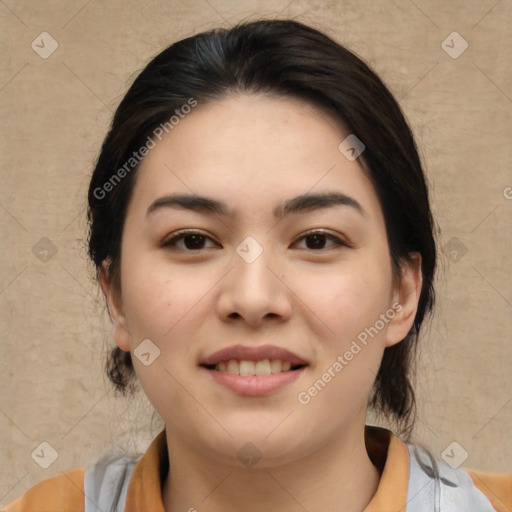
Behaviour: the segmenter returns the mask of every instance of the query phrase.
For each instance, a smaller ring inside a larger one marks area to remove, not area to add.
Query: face
[[[259,95],[239,95],[197,106],[143,159],[125,220],[121,256],[121,292],[117,295],[104,276],[102,282],[114,321],[113,340],[124,350],[131,350],[136,372],[145,393],[165,422],[168,433],[209,458],[241,466],[237,453],[249,441],[263,454],[259,468],[296,460],[363,428],[369,394],[385,348],[405,338],[414,318],[420,285],[418,268],[405,267],[401,281],[393,276],[383,215],[375,190],[358,161],[349,161],[337,148],[348,135],[326,113],[296,99],[272,99]],[[196,199],[195,203],[175,200],[178,195]],[[237,346],[241,351],[216,353]]]

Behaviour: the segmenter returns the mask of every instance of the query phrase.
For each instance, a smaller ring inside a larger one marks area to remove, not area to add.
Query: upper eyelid
[[[317,234],[324,235],[328,238],[335,239],[335,243],[340,246],[353,247],[352,243],[347,237],[343,235],[338,235],[330,232],[330,231],[323,229],[319,228],[315,229],[309,230],[303,233],[296,237],[293,243],[295,243],[300,240],[307,236],[311,236]]]
[[[166,237],[162,240],[161,245],[164,245],[174,240],[179,239],[187,235],[191,235],[195,234],[203,236],[217,243],[213,237],[200,230],[196,229],[187,229],[183,230],[180,230]]]
[[[311,236],[317,234],[324,235],[329,238],[338,240],[340,242],[334,242],[343,245],[351,246],[351,244],[345,237],[336,235],[325,229],[319,228],[312,228],[312,229],[298,235],[292,243],[295,243],[307,236]],[[178,240],[187,235],[197,234],[205,237],[216,243],[218,243],[213,237],[198,229],[194,229],[186,229],[179,231],[164,239],[161,243],[162,247],[175,240]]]

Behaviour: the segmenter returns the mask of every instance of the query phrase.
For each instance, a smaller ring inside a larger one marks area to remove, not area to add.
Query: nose
[[[280,264],[278,260],[268,249],[264,249],[262,253],[253,261],[247,260],[235,253],[232,260],[233,268],[222,281],[222,289],[217,302],[218,314],[223,321],[230,322],[243,320],[251,326],[259,326],[269,322],[282,321],[289,319],[292,309],[292,305],[290,300],[291,292],[286,283],[283,275],[278,270]]]

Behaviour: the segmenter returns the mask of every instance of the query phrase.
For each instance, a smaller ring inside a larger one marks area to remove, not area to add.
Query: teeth
[[[241,360],[239,364],[239,369],[241,377],[242,376],[248,376],[255,375],[255,363],[252,361],[245,361]]]
[[[283,371],[289,371],[292,365],[290,361],[272,360],[267,359],[258,361],[257,362],[245,360],[240,361],[232,359],[228,361],[221,361],[216,365],[215,370],[223,372],[227,372],[234,375],[249,376],[257,375],[260,376],[264,376]]]
[[[234,360],[230,360],[228,363],[227,368],[227,372],[232,374],[239,375],[240,372],[239,371],[240,369],[238,361]]]
[[[271,363],[271,373],[277,373],[281,372],[282,368],[282,361],[280,360],[272,360]]]
[[[267,359],[264,360],[256,362],[255,367],[255,375],[270,375],[271,373],[271,368],[270,361]]]

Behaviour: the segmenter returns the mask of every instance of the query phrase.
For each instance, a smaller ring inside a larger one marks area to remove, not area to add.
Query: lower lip
[[[247,396],[258,396],[267,395],[275,392],[298,379],[303,374],[307,367],[302,367],[296,370],[281,372],[269,375],[261,376],[246,376],[234,375],[227,372],[223,372],[200,367],[209,373],[216,382],[240,395]]]

